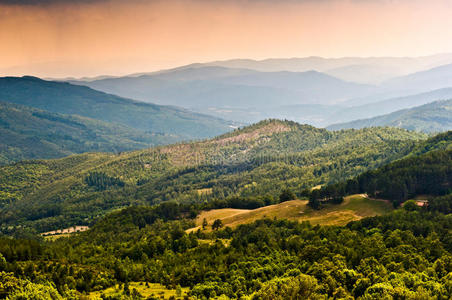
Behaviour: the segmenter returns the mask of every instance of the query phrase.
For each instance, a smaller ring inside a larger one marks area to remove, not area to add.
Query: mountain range
[[[163,105],[175,105],[205,114],[244,123],[252,123],[267,118],[289,119],[317,126],[326,126],[358,119],[373,117],[437,100],[449,99],[452,95],[451,89],[452,68],[450,55],[440,55],[427,58],[361,58],[326,59],[313,57],[302,59],[277,59],[260,61],[238,60],[187,65],[173,69],[150,73],[133,74],[129,76],[75,80],[69,81],[74,84],[85,85],[106,92],[147,102],[153,102]],[[327,71],[332,68],[346,69],[357,74],[363,73],[369,65],[383,67],[389,65],[400,72],[394,72],[382,81],[364,84],[357,80],[353,81],[345,80],[342,76]]]
[[[316,71],[296,72],[283,71],[275,72],[263,72],[246,69],[235,69],[213,66],[199,66],[190,68],[179,68],[155,74],[115,78],[110,78],[91,81],[71,81],[71,83],[85,85],[92,88],[143,101],[149,101],[165,105],[175,105],[198,110],[210,107],[272,107],[279,103],[284,105],[306,103],[330,104],[352,98],[368,95],[371,86],[347,82]]]

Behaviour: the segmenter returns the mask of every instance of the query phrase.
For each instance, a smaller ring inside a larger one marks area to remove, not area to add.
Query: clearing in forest
[[[337,205],[327,205],[320,210],[314,210],[309,207],[307,200],[293,200],[251,210],[241,209],[232,209],[228,208],[222,209],[216,209],[208,211],[204,211],[197,217],[196,222],[197,227],[189,229],[188,232],[200,229],[204,218],[206,219],[209,225],[206,230],[211,230],[211,226],[215,219],[220,219],[224,226],[235,227],[241,224],[251,223],[259,219],[266,218],[273,218],[295,220],[300,221],[308,221],[313,224],[326,225],[344,225],[349,222],[372,216],[381,215],[389,212],[393,209],[391,204],[387,202],[379,200],[372,200],[362,195],[353,195],[345,198],[344,203]]]

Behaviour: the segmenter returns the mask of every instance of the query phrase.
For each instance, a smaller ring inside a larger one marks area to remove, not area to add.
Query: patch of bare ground
[[[90,228],[87,226],[75,226],[67,228],[41,233],[42,236],[54,235],[65,234],[70,234],[78,232],[82,232],[87,230]]]
[[[250,140],[256,140],[263,136],[269,136],[276,133],[291,131],[290,127],[281,123],[274,122],[276,123],[270,123],[265,126],[256,129],[250,132],[245,132],[232,136],[216,140],[212,140],[211,143],[219,144],[221,146],[232,143],[238,143]]]

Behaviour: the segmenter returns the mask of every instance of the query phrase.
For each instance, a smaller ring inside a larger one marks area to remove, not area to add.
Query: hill
[[[397,111],[389,114],[368,119],[364,119],[356,120],[351,122],[331,125],[326,128],[333,130],[346,129],[353,128],[357,129],[367,127],[384,126],[388,126],[404,128],[410,130],[420,131],[429,133],[446,131],[452,129],[452,100],[446,100],[442,101],[437,101],[413,108]]]
[[[152,143],[167,143],[174,140],[172,136],[154,135],[125,126],[73,115],[64,115],[0,101],[0,134],[2,138],[0,142],[0,165],[26,159],[37,159],[56,158],[83,152],[117,152],[134,150],[147,147]]]
[[[89,224],[97,217],[119,207],[140,204],[155,204],[170,200],[186,203],[201,203],[238,196],[244,201],[257,196],[266,198],[271,202],[278,198],[282,189],[289,188],[301,196],[303,189],[322,184],[340,181],[407,155],[424,135],[393,128],[378,128],[332,132],[292,122],[269,120],[202,142],[184,143],[121,154],[108,154],[96,153],[77,155],[57,160],[23,162],[0,168],[0,217],[4,222],[3,231],[10,225],[22,225],[34,227],[40,232],[72,226]]]
[[[163,140],[169,140],[173,141],[211,137],[231,130],[230,123],[220,119],[187,111],[183,109],[172,107],[139,102],[100,92],[89,88],[67,83],[47,81],[32,77],[5,77],[0,79],[0,101],[24,105],[44,110],[53,113],[70,114],[123,125],[140,130],[152,135],[163,136]],[[158,144],[162,143],[158,136],[153,143]]]

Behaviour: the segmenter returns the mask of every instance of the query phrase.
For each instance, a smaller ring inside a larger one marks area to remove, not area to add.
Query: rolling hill
[[[154,204],[171,200],[183,203],[202,203],[217,199],[228,199],[235,196],[245,201],[254,197],[267,197],[265,201],[271,202],[278,197],[282,189],[289,188],[300,196],[304,189],[349,178],[407,155],[425,135],[394,128],[378,128],[332,132],[292,122],[269,120],[205,141],[162,146],[145,150],[116,154],[91,153],[72,156],[56,160],[22,162],[0,168],[0,217],[3,221],[3,232],[11,225],[21,225],[32,227],[41,232],[71,226],[89,224],[98,217],[112,210],[129,205]]]
[[[174,140],[172,136],[154,135],[119,124],[110,123],[79,116],[58,114],[29,107],[0,101],[0,133],[1,137],[0,144],[0,164],[3,164],[25,159],[34,159],[57,158],[77,153],[98,151],[105,152],[116,152],[134,150],[148,147],[152,143],[168,143]]]
[[[353,128],[357,129],[367,127],[384,126],[388,126],[404,128],[410,130],[420,131],[430,133],[452,130],[452,100],[445,100],[443,101],[437,101],[420,106],[408,109],[397,111],[389,114],[368,119],[361,119],[346,123],[336,124],[327,127],[328,129],[333,130],[346,129]]]
[[[55,113],[75,115],[123,125],[140,130],[152,135],[162,135],[173,141],[211,137],[231,130],[230,123],[220,119],[195,113],[179,108],[139,102],[100,92],[89,88],[67,83],[48,81],[33,77],[5,77],[0,79],[0,101],[24,105]],[[160,143],[158,138],[153,143]]]

